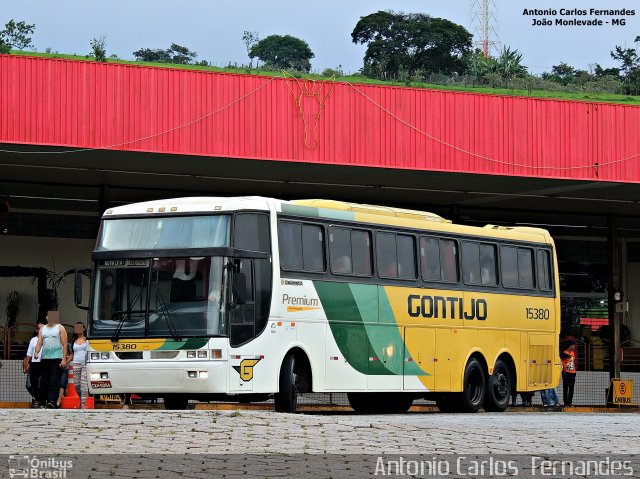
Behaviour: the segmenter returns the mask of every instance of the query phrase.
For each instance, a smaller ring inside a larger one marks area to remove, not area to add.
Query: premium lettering
[[[424,295],[408,295],[408,315],[415,318],[419,317],[441,319],[486,320],[488,315],[488,306],[486,300],[482,299],[471,298],[469,302],[465,303],[463,297],[448,297]]]

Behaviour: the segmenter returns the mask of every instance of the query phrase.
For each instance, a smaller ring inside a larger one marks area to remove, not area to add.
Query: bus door
[[[253,390],[253,370],[259,356],[246,353],[247,347],[241,347],[255,338],[255,309],[253,260],[249,259],[235,260],[237,272],[242,273],[246,280],[246,287],[242,304],[236,303],[229,312],[229,329],[230,345],[229,356],[230,392],[244,392]]]

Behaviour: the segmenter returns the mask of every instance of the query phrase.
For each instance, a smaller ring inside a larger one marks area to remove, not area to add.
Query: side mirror
[[[235,272],[233,279],[233,292],[234,302],[236,305],[240,305],[245,304],[247,299],[246,282],[246,275],[241,272]]]
[[[88,307],[82,306],[83,298],[83,276],[91,271],[91,270],[85,268],[81,269],[77,269],[75,272],[74,283],[74,300],[75,304],[79,309],[88,310]]]

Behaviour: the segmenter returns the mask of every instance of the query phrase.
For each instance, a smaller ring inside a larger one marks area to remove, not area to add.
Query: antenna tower
[[[498,54],[498,28],[497,9],[495,0],[471,0],[471,16],[472,32],[475,39],[474,44],[481,49],[485,57],[489,57],[492,51]]]

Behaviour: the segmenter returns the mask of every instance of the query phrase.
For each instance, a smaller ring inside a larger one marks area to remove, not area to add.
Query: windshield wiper
[[[160,304],[160,308],[155,311],[161,311],[165,319],[170,332],[171,336],[175,341],[179,341],[180,337],[177,330],[164,300],[157,288],[156,291],[156,302]]]
[[[140,298],[140,293],[134,297],[132,302],[128,304],[128,309],[125,311],[121,311],[113,313],[112,317],[118,314],[122,316],[119,321],[115,331],[111,339],[112,342],[117,342],[121,331],[124,324],[127,319],[130,319],[131,314],[133,311],[133,307],[138,299]]]

